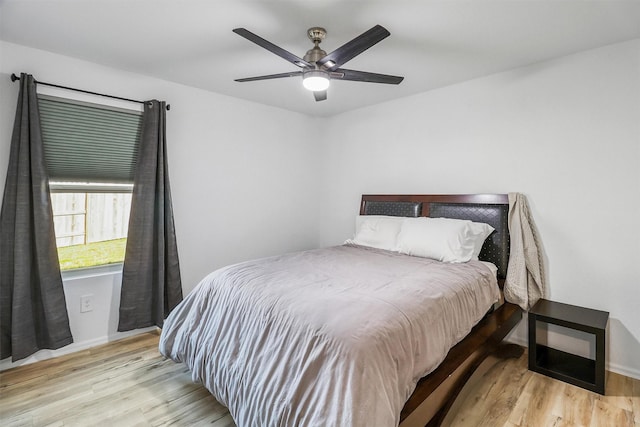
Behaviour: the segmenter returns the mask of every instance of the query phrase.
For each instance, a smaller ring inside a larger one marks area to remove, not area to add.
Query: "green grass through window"
[[[76,245],[58,248],[58,253],[61,270],[68,270],[103,265],[114,263],[122,262],[124,259],[126,244],[126,238],[119,239],[92,243],[84,245]]]

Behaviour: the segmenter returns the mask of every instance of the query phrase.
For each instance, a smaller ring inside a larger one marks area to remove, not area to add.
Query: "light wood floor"
[[[562,382],[528,370],[528,355],[526,351],[519,359],[502,360],[490,357],[479,367],[456,400],[443,424],[443,427],[517,427],[534,426],[546,427],[551,426],[580,427],[640,427],[640,381],[607,371],[605,387],[605,396]]]
[[[184,365],[163,359],[157,350],[158,335],[153,332],[80,352],[0,372],[0,425],[5,426],[154,426],[165,425],[188,426],[235,426],[226,409],[201,386],[193,383]],[[449,427],[468,426],[592,426],[640,426],[640,381],[609,373],[606,386],[606,397],[527,371],[526,352],[520,359],[503,361],[489,358],[479,369],[456,402],[444,424]]]

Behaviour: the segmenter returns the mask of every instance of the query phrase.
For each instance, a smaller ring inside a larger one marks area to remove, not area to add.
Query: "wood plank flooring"
[[[158,334],[152,332],[65,356],[11,369],[0,373],[0,425],[5,426],[93,426],[210,426],[219,427],[235,425],[226,408],[221,405],[200,385],[194,384],[184,365],[163,359],[157,350]],[[526,353],[517,360],[488,359],[475,374],[454,405],[443,425],[450,427],[481,426],[523,427],[528,426],[583,426],[587,427],[616,426],[640,427],[640,381],[609,372],[606,387],[607,396],[602,396],[528,371]]]
[[[219,427],[235,425],[226,408],[219,404],[203,386],[193,383],[185,366],[163,358],[157,350],[159,335],[152,332],[65,356],[11,369],[0,373],[0,418],[2,426],[161,426],[166,425],[189,426],[205,425]]]
[[[442,427],[518,427],[533,426],[600,427],[640,427],[640,381],[607,371],[606,379],[605,396],[562,382],[528,370],[528,356],[526,351],[519,359],[509,359],[503,360],[490,357],[478,368],[457,399],[444,422]]]

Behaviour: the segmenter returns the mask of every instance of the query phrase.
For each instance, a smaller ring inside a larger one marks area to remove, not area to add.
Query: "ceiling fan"
[[[301,76],[302,75],[304,87],[313,92],[316,101],[327,100],[327,90],[331,79],[390,84],[400,84],[404,77],[339,68],[350,60],[390,35],[389,31],[378,24],[369,30],[328,54],[318,46],[326,35],[326,29],[319,27],[310,28],[307,32],[308,37],[314,43],[314,47],[306,52],[303,59],[243,28],[237,28],[232,31],[277,55],[300,68],[302,70],[276,74],[238,79],[234,81],[243,82]]]

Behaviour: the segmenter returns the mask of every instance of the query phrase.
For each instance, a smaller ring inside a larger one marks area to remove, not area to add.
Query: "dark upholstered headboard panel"
[[[414,217],[419,217],[421,214],[421,203],[417,202],[399,202],[371,201],[366,204],[364,210],[365,210],[364,215],[382,215],[391,216]]]
[[[508,199],[507,194],[480,194],[476,195],[362,195],[360,215],[385,215],[414,217],[418,216],[439,217],[470,220],[476,222],[484,222],[496,229],[486,240],[479,257],[480,260],[491,262],[497,266],[499,279],[505,279],[509,258]]]

